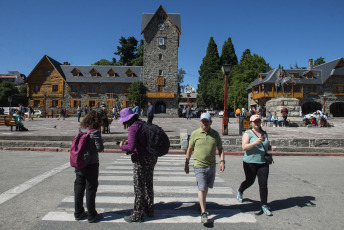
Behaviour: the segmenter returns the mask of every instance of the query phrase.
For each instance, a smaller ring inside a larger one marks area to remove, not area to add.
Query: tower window
[[[160,46],[164,46],[165,45],[164,40],[164,38],[160,37],[158,39],[158,45]]]
[[[159,76],[163,76],[163,70],[159,70]]]
[[[163,60],[163,55],[161,54],[159,54],[159,60]]]

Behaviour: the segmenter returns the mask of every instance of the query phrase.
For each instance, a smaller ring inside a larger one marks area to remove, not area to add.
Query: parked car
[[[223,117],[224,113],[224,111],[219,111],[218,115],[221,117]]]
[[[34,110],[34,112],[31,116],[35,118],[39,118],[43,115],[42,114],[41,110]],[[29,115],[28,112],[25,112],[25,116],[27,119]]]

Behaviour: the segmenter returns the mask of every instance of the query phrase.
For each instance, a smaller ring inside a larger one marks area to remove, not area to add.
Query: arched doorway
[[[331,104],[330,108],[330,112],[333,116],[334,117],[344,117],[344,102],[338,102]]]
[[[302,111],[303,115],[304,115],[315,112],[317,110],[323,111],[322,110],[322,104],[317,102],[311,101],[309,102],[307,102],[302,105]]]
[[[155,111],[153,111],[157,114],[162,113],[166,113],[166,104],[164,102],[160,101],[156,103],[155,106]]]

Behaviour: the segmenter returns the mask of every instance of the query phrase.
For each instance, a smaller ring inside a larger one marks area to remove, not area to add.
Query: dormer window
[[[126,72],[126,76],[129,77],[134,77],[134,72],[130,69]]]
[[[96,77],[100,76],[99,72],[95,69],[93,68],[90,72],[91,77]]]
[[[165,45],[164,40],[164,38],[163,37],[159,37],[158,40],[158,46],[164,46]]]
[[[299,78],[300,77],[299,73],[292,73],[292,76],[295,78]]]
[[[76,68],[74,68],[71,72],[73,77],[77,77],[80,76],[80,71]]]
[[[106,73],[108,73],[108,77],[116,77],[116,73],[112,68]]]

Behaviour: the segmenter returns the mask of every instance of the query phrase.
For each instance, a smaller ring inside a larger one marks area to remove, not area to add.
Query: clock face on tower
[[[165,28],[165,24],[161,23],[163,24],[159,24],[158,27],[159,30],[164,30]]]

